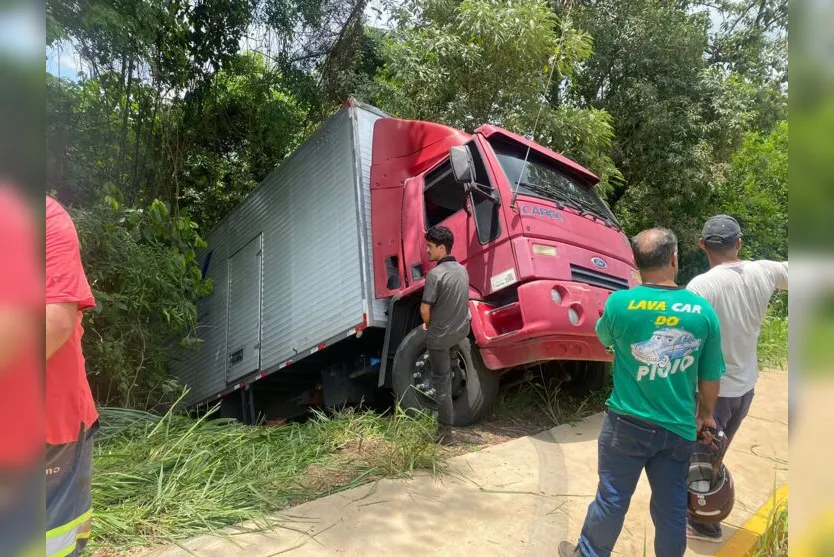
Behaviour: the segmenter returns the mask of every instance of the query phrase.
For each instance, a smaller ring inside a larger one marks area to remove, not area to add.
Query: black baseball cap
[[[735,218],[727,215],[717,215],[708,219],[703,228],[701,237],[705,242],[718,243],[726,243],[742,237],[742,233],[739,225]]]

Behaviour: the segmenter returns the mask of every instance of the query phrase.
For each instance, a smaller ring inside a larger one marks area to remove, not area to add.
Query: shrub
[[[71,211],[79,233],[84,266],[98,306],[85,315],[83,345],[89,379],[98,404],[146,409],[168,402],[180,390],[167,371],[167,355],[174,346],[190,344],[189,335],[196,322],[195,299],[210,292],[211,284],[204,280],[196,261],[196,249],[206,246],[197,231],[197,225],[186,216],[173,214],[165,203],[155,200],[145,208],[128,207],[117,190],[111,188],[91,207]]]

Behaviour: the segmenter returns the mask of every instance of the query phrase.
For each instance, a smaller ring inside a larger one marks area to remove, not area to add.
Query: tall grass
[[[759,540],[757,545],[752,554],[753,557],[787,557],[788,553],[788,509],[787,502],[784,501],[774,508],[769,517],[767,528]]]
[[[180,540],[284,509],[292,503],[311,499],[382,477],[406,477],[418,468],[437,470],[442,456],[432,440],[432,420],[423,414],[413,417],[398,411],[393,417],[381,417],[371,412],[356,412],[348,410],[329,416],[320,413],[307,423],[276,426],[245,426],[230,420],[193,419],[171,411],[163,416],[116,408],[101,408],[101,424],[94,455],[93,503],[95,511],[94,546],[124,549],[132,546]]]
[[[786,368],[788,357],[788,319],[786,311],[787,304],[778,296],[770,306],[761,328],[757,350],[760,365],[771,368],[782,369]]]
[[[606,399],[610,396],[613,385],[613,378],[610,373],[603,389],[584,397],[579,397],[568,392],[557,377],[539,369],[531,378],[520,384],[502,391],[492,415],[492,420],[503,421],[525,421],[533,425],[539,425],[543,429],[580,421],[590,415],[603,410]]]

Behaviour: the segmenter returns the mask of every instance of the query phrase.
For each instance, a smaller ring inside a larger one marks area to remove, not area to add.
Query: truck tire
[[[478,422],[491,410],[497,398],[500,385],[500,377],[486,368],[475,345],[471,338],[467,338],[455,352],[458,356],[452,361],[453,375],[452,390],[454,413],[454,426],[466,426]],[[434,410],[436,406],[431,396],[423,393],[430,387],[430,377],[431,371],[426,343],[426,336],[421,325],[412,330],[402,341],[395,354],[392,372],[392,381],[395,394],[404,410]],[[461,366],[466,368],[461,374]]]

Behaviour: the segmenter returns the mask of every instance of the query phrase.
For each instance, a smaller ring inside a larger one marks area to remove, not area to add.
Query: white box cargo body
[[[173,363],[174,374],[191,389],[186,402],[190,405],[209,402],[255,379],[280,370],[324,347],[355,333],[359,326],[385,326],[388,301],[375,299],[372,260],[370,191],[370,173],[374,122],[387,115],[371,107],[350,101],[320,126],[318,130],[259,185],[257,189],[206,236],[208,246],[201,255],[205,276],[214,280],[214,291],[197,303],[198,323],[197,336],[204,341],[196,352],[186,352]]]

